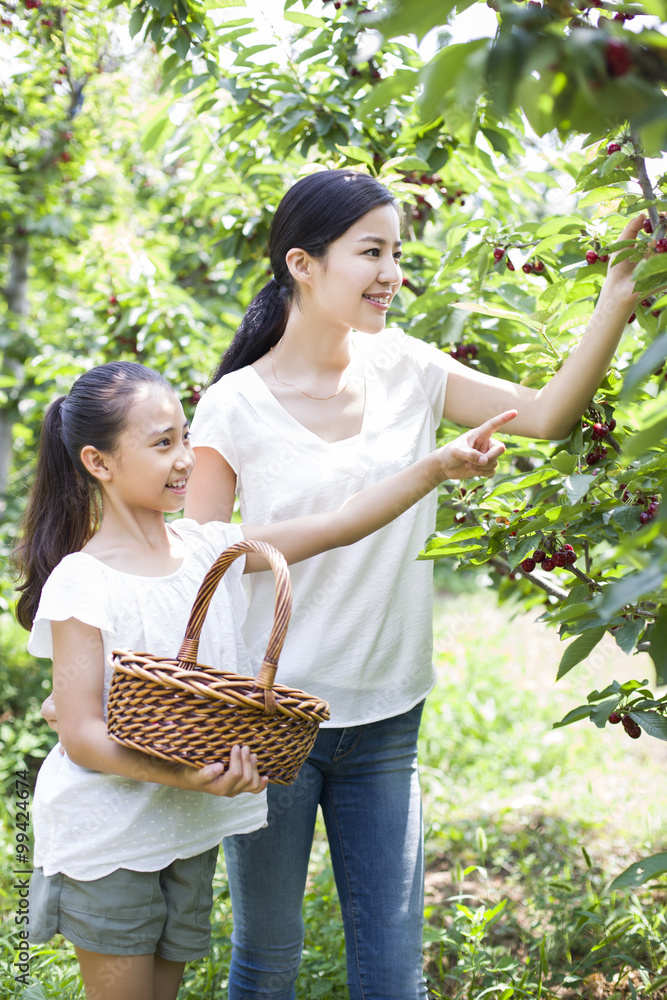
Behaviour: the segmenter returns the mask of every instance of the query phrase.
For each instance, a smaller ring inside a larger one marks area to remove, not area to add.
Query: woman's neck
[[[321,317],[310,317],[294,307],[290,312],[284,333],[274,352],[280,359],[281,367],[292,370],[307,371],[316,376],[342,372],[349,366],[354,350],[352,330],[346,326],[323,322]]]

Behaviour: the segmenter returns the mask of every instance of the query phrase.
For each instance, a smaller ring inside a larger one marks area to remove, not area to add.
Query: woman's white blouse
[[[37,778],[33,808],[34,862],[47,876],[59,872],[82,881],[98,879],[120,868],[142,871],[159,871],[176,859],[194,856],[219,843],[223,836],[257,829],[266,821],[266,795],[243,794],[230,799],[97,772],[73,764],[58,744],[45,759]],[[117,647],[171,658],[177,655],[196,593],[208,568],[224,548],[243,538],[240,527],[216,521],[202,526],[193,521],[179,520],[170,525],[185,541],[185,558],[176,573],[165,577],[143,577],[117,571],[85,553],[68,554],[54,570],[43,589],[28,648],[34,656],[53,658],[51,622],[73,618],[101,630],[105,659]],[[244,562],[243,555],[228,568],[211,602],[199,646],[199,662],[247,675],[251,672],[240,630],[246,613],[246,600],[241,578]],[[105,709],[113,669],[105,661],[104,698]],[[80,667],[75,661],[69,667],[73,682]]]
[[[331,444],[307,429],[288,413],[251,366],[228,374],[206,391],[196,410],[191,430],[194,446],[215,448],[236,472],[241,514],[244,524],[264,524],[336,508],[353,494],[405,468],[434,449],[436,428],[442,417],[450,358],[436,348],[393,329],[377,335],[354,334],[365,385],[365,410],[360,434]],[[328,726],[343,727],[372,722],[407,711],[427,694],[435,682],[432,664],[432,563],[416,560],[434,526],[437,495],[433,492],[380,531],[350,546],[327,552],[291,567],[294,609],[276,680],[326,699],[333,710]],[[270,573],[251,574],[251,599],[243,632],[255,671],[261,664],[271,621],[273,581]]]

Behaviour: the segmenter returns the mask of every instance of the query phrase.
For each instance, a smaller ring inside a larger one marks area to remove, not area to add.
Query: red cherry
[[[642,299],[640,305],[645,308],[649,308],[652,304],[652,300],[650,299]]]
[[[505,251],[502,248],[496,247],[493,252],[493,254],[495,261],[500,261],[504,256]]]
[[[564,545],[564,549],[567,551],[574,551],[573,547],[571,544],[567,543]]]
[[[667,238],[661,238],[656,241],[654,248],[656,253],[663,253],[667,252]]]
[[[566,554],[562,551],[558,551],[552,557],[554,565],[560,568],[564,567],[566,564]]]
[[[513,272],[515,271],[515,267],[511,260],[508,259],[507,264],[507,269]]]
[[[533,558],[536,563],[542,563],[546,557],[546,553],[543,550],[537,549],[533,552]]]
[[[611,39],[606,43],[605,55],[607,70],[611,77],[619,77],[624,75],[632,68],[634,60],[631,51],[623,41],[615,39]]]
[[[620,152],[621,148],[620,144],[613,142],[615,143],[610,143],[607,147],[607,155],[612,155],[613,153]]]
[[[640,514],[640,523],[643,525],[647,524],[651,519],[651,514],[646,511],[642,511]]]
[[[607,426],[609,433],[612,433],[615,429],[617,425],[615,418],[612,418],[608,421]]]
[[[553,559],[549,558],[545,558],[542,562],[542,569],[548,572],[552,571],[555,567],[555,563]]]
[[[522,271],[527,274],[533,273],[532,272],[532,266],[530,263],[526,263],[522,265]]]
[[[117,305],[118,301],[118,300],[115,294],[112,294],[109,298],[109,303],[112,305]]]
[[[608,721],[612,724],[617,724],[621,722],[622,716],[619,712],[613,712],[608,716]]]
[[[627,322],[629,324],[635,321],[636,319],[636,314],[634,311],[629,318]]]
[[[598,254],[593,250],[587,251],[585,257],[586,261],[590,266],[596,263],[598,259]]]
[[[569,548],[565,553],[566,565],[573,565],[576,561],[577,557],[575,552]]]
[[[532,264],[534,272],[541,272],[545,269],[545,265],[543,261],[537,260]]]
[[[527,573],[532,572],[535,568],[536,564],[533,558],[528,557],[521,562],[521,566],[523,570]]]
[[[643,221],[642,227],[643,231],[648,234],[653,234],[653,226],[651,220],[648,218]]]
[[[599,261],[603,263],[604,263],[608,262],[609,258],[609,254],[603,254],[599,256]]]
[[[592,465],[599,461],[599,454],[596,452],[591,452],[586,455],[586,462],[588,465]]]

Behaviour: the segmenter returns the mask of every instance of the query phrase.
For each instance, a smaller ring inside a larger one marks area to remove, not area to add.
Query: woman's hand
[[[437,452],[441,462],[443,479],[464,479],[478,476],[489,477],[495,473],[499,456],[505,451],[505,444],[493,440],[492,434],[517,416],[517,410],[507,410],[465,433],[446,445]]]
[[[638,300],[639,296],[634,290],[634,272],[637,262],[626,259],[616,263],[619,251],[611,255],[608,266],[605,282],[606,290],[612,290],[615,296],[626,299],[631,305]],[[644,213],[628,222],[619,236],[617,241],[628,240],[636,240],[647,217]]]
[[[220,796],[233,797],[241,793],[257,794],[265,789],[268,783],[268,778],[260,776],[257,767],[257,758],[248,748],[236,745],[231,749],[229,765],[226,771],[220,762],[207,765],[201,769],[195,769],[183,765],[181,772],[184,779],[183,787]]]

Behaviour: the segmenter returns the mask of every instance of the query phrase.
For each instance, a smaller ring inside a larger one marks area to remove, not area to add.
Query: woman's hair
[[[147,385],[159,385],[170,388],[165,379],[153,370],[135,362],[112,362],[92,369],[77,379],[68,396],[62,396],[49,406],[42,425],[36,470],[21,528],[21,537],[12,557],[22,579],[16,614],[21,625],[29,630],[35,617],[42,589],[48,576],[65,555],[80,550],[93,535],[99,523],[100,509],[96,487],[98,482],[86,469],[81,460],[81,451],[87,445],[107,453],[114,453],[120,433],[124,429],[134,396]]]
[[[269,236],[269,256],[274,276],[253,299],[229,347],[223,356],[212,378],[215,383],[225,374],[253,363],[279,341],[285,329],[290,306],[296,292],[295,283],[286,262],[286,256],[291,248],[300,248],[316,259],[324,259],[331,244],[345,233],[352,225],[373,208],[387,204],[398,208],[395,198],[381,183],[367,174],[352,170],[328,170],[315,173],[300,180],[285,194],[274,215]]]

